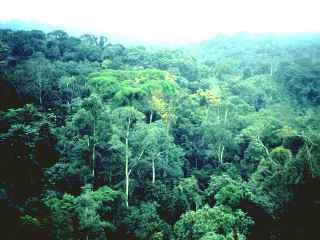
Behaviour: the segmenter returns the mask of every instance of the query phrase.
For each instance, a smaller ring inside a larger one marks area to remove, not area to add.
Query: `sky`
[[[117,37],[153,43],[188,43],[201,41],[219,33],[250,32],[305,32],[320,31],[320,16],[318,12],[320,8],[320,0],[3,0],[0,4],[1,8],[0,15],[0,21],[16,20],[40,22],[71,29],[79,29],[108,34]]]

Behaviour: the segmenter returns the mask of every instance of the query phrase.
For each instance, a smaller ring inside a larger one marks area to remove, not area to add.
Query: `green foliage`
[[[302,236],[307,239],[318,239],[317,226],[309,219],[316,219],[319,209],[320,144],[319,127],[319,34],[268,35],[236,34],[232,36],[218,36],[206,42],[175,50],[141,47],[129,47],[109,43],[106,37],[87,34],[77,39],[60,30],[46,34],[40,31],[14,31],[0,29],[0,94],[4,100],[0,114],[0,185],[1,239],[150,239],[244,240],[249,239],[291,239]]]
[[[269,75],[256,75],[256,76],[248,78],[244,80],[236,79],[231,81],[230,90],[232,95],[236,95],[258,110],[267,106],[277,101],[280,97],[281,92],[283,91]]]
[[[141,177],[143,173],[144,178],[149,178],[152,182],[159,178],[162,179],[172,180],[173,181],[183,176],[182,168],[183,162],[183,150],[179,146],[174,143],[174,139],[169,135],[165,126],[159,121],[156,121],[148,124],[142,123],[138,124],[136,130],[132,134],[132,143],[134,149],[143,149],[143,154],[140,160],[139,166],[141,170],[140,169],[139,173]],[[136,179],[139,179],[138,175]]]
[[[215,175],[211,176],[208,186],[206,190],[206,194],[207,200],[211,203],[215,202],[218,205],[223,205],[231,207],[238,207],[242,200],[251,200],[251,193],[245,181],[242,180],[241,177],[236,175],[234,172],[232,178],[229,174]]]
[[[48,193],[44,199],[44,203],[50,210],[52,218],[53,230],[52,235],[53,239],[73,239],[75,235],[82,239],[90,238],[95,239],[106,239],[105,232],[108,228],[114,229],[113,224],[109,222],[110,220],[106,219],[106,214],[110,209],[109,204],[121,197],[121,193],[117,192],[106,186],[102,187],[95,191],[92,191],[91,186],[85,186],[82,193],[78,197],[68,194],[64,194],[62,198],[57,197],[54,193]]]
[[[29,215],[23,215],[25,216],[21,216],[20,219],[22,223],[22,225],[26,228],[34,228],[38,229],[36,228],[41,228],[42,226],[41,222],[36,218],[33,217]]]
[[[319,76],[320,72],[318,70],[319,66],[319,62],[309,58],[305,59],[303,58],[299,58],[292,62],[288,63],[286,62],[282,63],[279,68],[278,71],[279,78],[287,88],[294,96],[300,100],[307,100],[315,104],[319,104],[320,102],[319,96],[320,92],[319,83]]]
[[[225,237],[230,234],[234,231],[238,234],[246,235],[248,232],[248,227],[253,224],[252,220],[248,217],[240,210],[232,211],[228,208],[222,207],[222,206],[210,208],[207,206],[205,206],[197,211],[191,211],[184,214],[176,224],[174,228],[176,237],[177,240],[184,239],[200,239],[209,237],[208,234],[213,233],[220,234]]]
[[[266,159],[261,161],[255,173],[252,174],[252,181],[254,182],[256,189],[255,188],[256,193],[257,201],[261,201],[261,204],[266,205],[267,210],[271,212],[275,211],[280,210],[287,202],[291,200],[293,196],[294,186],[300,182],[302,177],[303,172],[302,167],[296,159],[292,159],[292,155],[290,151],[281,146],[272,150],[269,157]]]
[[[155,94],[160,95],[167,100],[172,99],[176,94],[178,90],[178,87],[175,81],[175,77],[169,73],[155,69],[147,69],[143,70],[105,70],[98,74],[92,76],[89,81],[91,85],[98,94],[102,95],[102,97],[107,103],[111,104],[115,107],[130,105],[145,113],[149,112],[153,110],[153,106],[151,102],[151,99]]]
[[[245,151],[244,152],[244,157],[241,161],[241,166],[247,176],[250,176],[256,169],[259,163],[264,160],[267,156],[266,150],[259,140],[255,139],[253,139],[249,144]]]
[[[137,240],[150,239],[154,240],[167,239],[168,235],[169,226],[163,222],[160,218],[157,212],[157,205],[150,203],[142,203],[137,207],[131,207],[127,216],[124,221],[128,227],[128,236],[134,236]]]
[[[313,136],[307,138],[306,140],[307,142],[300,151],[297,156],[298,162],[302,162],[309,170],[312,176],[317,177],[319,177],[320,173],[320,160],[319,156],[320,140],[318,136],[315,136],[311,135]]]
[[[0,164],[1,168],[0,175],[0,181],[8,186],[13,186],[13,188],[7,188],[11,191],[17,190],[18,192],[14,194],[17,199],[25,199],[27,195],[37,190],[40,184],[41,175],[45,167],[48,167],[55,163],[57,156],[54,147],[56,140],[54,135],[51,130],[53,127],[48,121],[47,116],[38,111],[33,105],[27,105],[22,108],[15,109],[11,109],[5,112],[0,113],[1,130],[0,131],[0,150],[3,155],[2,160]],[[17,175],[12,175],[12,171],[16,172]],[[50,154],[49,156],[45,154]]]
[[[9,49],[8,48],[5,44],[0,41],[0,66],[4,64],[5,63],[4,61],[6,58],[8,54]]]
[[[284,164],[286,162],[291,160],[291,154],[290,150],[286,149],[281,146],[276,148],[271,151],[270,156],[273,160],[280,164]]]
[[[197,180],[192,176],[193,177],[186,178],[180,181],[177,187],[178,192],[179,194],[179,198],[185,202],[187,206],[187,210],[196,210],[200,208],[202,204],[202,199],[201,192],[198,186]]]

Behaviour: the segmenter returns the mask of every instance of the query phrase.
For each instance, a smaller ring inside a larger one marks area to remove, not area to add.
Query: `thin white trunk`
[[[257,140],[259,144],[263,147],[268,157],[270,157],[270,154],[268,148],[264,145],[259,136],[257,136]]]
[[[209,105],[206,109],[206,122],[208,122],[209,116]]]
[[[39,71],[37,75],[38,84],[39,90],[39,99],[40,105],[42,108],[42,86],[41,75],[40,71],[42,70],[37,70]]]
[[[259,144],[263,147],[268,158],[273,164],[277,165],[279,164],[274,161],[273,160],[270,155],[268,148],[264,145],[259,136],[257,136],[257,140]]]
[[[126,145],[125,162],[125,189],[126,203],[127,208],[129,205],[128,201],[129,193],[129,177],[128,160],[128,138],[126,138]]]
[[[155,182],[156,174],[155,159],[158,159],[163,152],[159,152],[156,156],[153,157],[152,162],[152,184],[156,183]]]
[[[153,158],[152,163],[152,184],[156,183],[155,182],[155,162]]]
[[[224,150],[224,146],[222,146],[221,155],[220,160],[221,158],[221,164],[223,164],[223,160]]]
[[[131,121],[130,117],[128,120],[128,122],[126,135],[125,142],[125,192],[126,202],[126,206],[129,207],[129,160],[128,145],[129,133]]]
[[[223,159],[224,149],[224,145],[220,144],[219,143],[218,153],[218,157],[220,164],[223,164]]]
[[[96,124],[94,119],[93,126],[93,143],[92,158],[92,176],[94,179],[95,175],[95,156],[96,140]]]
[[[151,110],[149,121],[149,123],[151,123],[153,119],[153,111]]]
[[[227,110],[226,110],[224,118],[224,123],[226,123],[227,122],[228,112]]]

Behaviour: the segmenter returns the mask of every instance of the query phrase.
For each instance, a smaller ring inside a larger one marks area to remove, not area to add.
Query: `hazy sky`
[[[242,31],[261,32],[284,32],[320,31],[320,0],[1,0],[0,20],[7,20],[14,19],[43,22],[68,28],[88,29],[97,32],[105,32],[115,36],[154,42],[168,42],[175,43],[199,41],[217,33],[226,33]]]

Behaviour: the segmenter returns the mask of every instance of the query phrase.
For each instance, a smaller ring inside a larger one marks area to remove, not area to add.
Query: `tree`
[[[0,41],[0,66],[4,64],[4,61],[8,55],[9,51],[9,49],[5,44]]]
[[[42,56],[36,56],[26,61],[14,69],[14,71],[10,77],[13,84],[16,88],[21,98],[26,102],[33,101],[46,110],[53,106],[53,102],[58,98],[58,91],[56,91],[58,86],[57,75],[58,75],[57,70],[53,64]]]
[[[160,110],[154,105],[152,101],[154,97],[163,104],[167,105],[170,99],[174,97],[178,91],[178,87],[173,76],[167,72],[161,71],[156,69],[134,70],[114,70],[108,69],[96,74],[92,75],[89,82],[97,94],[103,95],[106,102],[111,103],[114,107],[125,106],[129,105],[146,114],[152,116],[152,111]]]
[[[239,207],[240,203],[244,200],[251,200],[252,195],[246,182],[241,179],[241,177],[234,172],[231,172],[231,174],[222,173],[221,175],[212,175],[210,179],[209,184],[206,190],[205,190],[208,202],[213,205],[213,204],[227,206],[234,208]]]
[[[269,156],[264,160],[260,162],[257,169],[250,178],[255,187],[255,196],[257,201],[266,206],[267,209],[272,213],[275,211],[279,211],[284,205],[286,203],[292,198],[293,194],[294,187],[299,181],[299,179],[303,173],[297,168],[298,164],[293,164],[296,160],[292,158],[292,155],[290,151],[281,146],[279,146],[271,151]]]
[[[108,154],[108,143],[111,137],[111,128],[110,109],[102,104],[100,97],[94,94],[93,94],[81,101],[76,101],[71,105],[72,113],[67,120],[66,127],[61,130],[59,147],[62,158],[71,165],[74,164],[76,168],[82,168],[83,172],[81,177],[87,184],[90,180],[96,187],[96,184],[101,185],[106,182],[98,183],[98,177],[102,172],[106,171],[105,166],[103,166],[104,157]],[[86,173],[86,168],[91,172],[90,177]]]
[[[0,121],[2,128],[0,132],[0,152],[4,154],[1,162],[0,181],[7,185],[9,193],[18,201],[25,199],[29,194],[39,192],[40,181],[44,168],[51,165],[57,160],[55,155],[54,142],[49,143],[45,146],[38,145],[42,138],[54,138],[54,135],[50,133],[50,129],[52,126],[48,124],[46,116],[38,111],[33,105],[27,105],[22,108],[15,109],[11,109],[6,112],[1,112],[0,117]],[[45,150],[45,147],[47,151],[52,152],[51,161],[38,154],[41,151]],[[43,133],[44,128],[47,128],[47,133]],[[13,172],[16,174],[11,174]]]
[[[297,160],[303,161],[305,165],[308,169],[312,176],[316,178],[316,177],[320,176],[320,168],[319,155],[320,141],[318,137],[316,136],[310,135],[312,136],[306,136],[305,139],[305,143],[301,150],[299,152],[297,156]],[[281,157],[286,158],[285,154]]]
[[[179,193],[181,199],[183,199],[188,207],[186,210],[196,210],[200,208],[202,204],[202,199],[201,192],[198,186],[197,180],[192,176],[193,177],[186,178],[180,181],[176,188]]]
[[[112,149],[116,150],[124,154],[124,160],[125,170],[124,168],[125,176],[125,188],[126,204],[129,208],[129,191],[130,175],[133,169],[140,160],[144,153],[144,149],[130,149],[131,145],[131,141],[130,140],[132,135],[132,131],[134,131],[136,124],[144,118],[143,114],[132,107],[123,107],[115,109],[112,113],[113,125],[113,134],[111,140]]]
[[[267,158],[267,154],[266,150],[264,146],[259,139],[253,139],[249,144],[244,153],[244,157],[241,161],[241,165],[244,172],[245,176],[250,176],[256,169],[260,162]]]
[[[96,152],[97,138],[96,140],[97,124],[98,118],[101,113],[102,108],[103,110],[102,104],[98,96],[94,95],[92,95],[84,101],[83,104],[84,109],[85,109],[91,113],[93,123],[92,124],[92,131],[91,136],[93,138],[88,140],[90,141],[91,139],[92,151],[92,177],[95,178],[95,172],[96,156]]]
[[[151,177],[152,184],[155,184],[157,177],[160,180],[173,180],[179,178],[182,174],[182,164],[183,150],[174,143],[174,139],[170,136],[168,136],[166,126],[163,126],[163,123],[159,121],[157,121],[147,124],[139,124],[133,136],[135,140],[134,144],[134,148],[140,149],[144,149],[144,153],[141,159],[140,168],[147,167],[145,171],[147,176],[146,177],[150,176],[150,169],[152,174]],[[142,179],[140,174],[140,179],[144,181],[144,179]]]
[[[292,62],[288,63],[284,62],[280,64],[279,69],[277,73],[278,78],[279,78],[290,92],[300,100],[307,100],[314,104],[319,104],[320,100],[319,95],[320,91],[318,81],[320,72],[318,70],[319,62],[312,59],[307,59],[299,58]]]
[[[120,198],[121,200],[121,193],[117,192],[106,186],[100,188],[95,191],[92,190],[92,186],[88,185],[83,187],[82,195],[76,196],[68,194],[64,194],[62,198],[60,198],[53,193],[48,193],[43,200],[45,204],[51,212],[53,228],[52,237],[55,239],[72,239],[76,236],[80,239],[106,239],[105,231],[108,229],[115,229],[110,219],[106,219],[106,213],[110,212],[110,204]]]
[[[220,234],[225,237],[231,234],[232,235],[234,230],[237,236],[242,237],[248,234],[249,227],[253,224],[253,221],[248,217],[240,210],[233,211],[228,208],[222,207],[222,206],[210,208],[207,206],[205,206],[197,211],[190,211],[181,216],[180,220],[175,224],[174,229],[175,235],[177,240],[188,239],[192,240],[195,239],[204,239],[210,235],[216,234]]]
[[[157,212],[157,205],[152,203],[146,202],[148,203],[142,203],[136,207],[130,207],[129,212],[127,216],[124,220],[125,223],[128,228],[128,236],[134,236],[138,240],[151,239],[155,240],[168,239],[168,234],[169,226],[162,220],[160,218]]]
[[[320,177],[319,76],[320,34],[236,34],[232,36],[218,36],[213,39],[178,50],[143,47],[125,47],[119,44],[110,44],[106,38],[87,34],[79,38],[60,30],[46,34],[40,31],[16,31],[3,28],[0,32],[0,186],[1,238],[10,240],[19,239],[153,239],[182,239],[221,240],[318,238],[317,221],[311,221],[318,217]],[[16,100],[10,104],[11,95]]]

